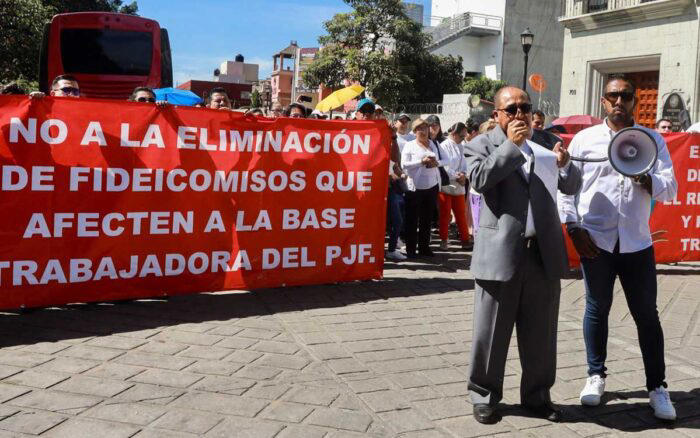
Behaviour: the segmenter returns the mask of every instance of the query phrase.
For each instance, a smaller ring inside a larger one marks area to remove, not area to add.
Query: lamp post
[[[533,42],[534,38],[534,34],[527,27],[520,36],[521,40],[521,44],[523,49],[524,55],[524,72],[523,76],[522,89],[526,91],[527,81],[528,59],[528,54]]]

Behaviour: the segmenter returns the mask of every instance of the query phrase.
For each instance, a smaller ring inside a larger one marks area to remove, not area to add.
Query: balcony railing
[[[622,24],[626,21],[636,20],[637,21],[671,17],[682,14],[693,0],[560,0],[562,15],[559,20],[565,26],[573,31],[577,31]]]
[[[463,35],[485,36],[486,35],[497,35],[501,33],[502,29],[502,17],[468,12],[444,18],[440,24],[436,26],[425,28],[424,31],[431,36],[432,41],[429,47],[432,48],[445,44]]]

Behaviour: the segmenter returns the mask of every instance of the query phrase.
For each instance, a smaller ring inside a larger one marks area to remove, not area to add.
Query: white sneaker
[[[676,420],[676,411],[670,399],[669,393],[662,385],[654,390],[649,392],[649,402],[654,411],[655,418],[656,417],[663,420]]]
[[[449,249],[449,245],[447,240],[442,240],[439,247],[441,251],[442,250],[447,250]]]
[[[605,389],[605,379],[599,375],[594,375],[586,379],[586,384],[580,394],[580,401],[582,405],[591,406],[598,406],[600,403],[601,397],[604,393]]]
[[[402,261],[407,259],[407,256],[398,251],[398,249],[391,252],[387,252],[386,254],[386,258],[392,260],[398,261]]]
[[[405,245],[401,238],[398,238],[397,240],[396,249],[402,249]]]

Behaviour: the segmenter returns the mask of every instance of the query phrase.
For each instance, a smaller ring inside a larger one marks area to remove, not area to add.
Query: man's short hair
[[[5,95],[22,95],[27,94],[26,90],[22,86],[16,82],[11,82],[1,87],[0,94]]]
[[[535,115],[539,116],[544,119],[546,117],[542,110],[538,110],[540,109],[533,111],[533,118]]]
[[[78,83],[78,80],[73,75],[65,74],[64,75],[60,75],[55,77],[52,82],[51,85],[51,89],[52,89],[57,85],[59,81],[63,80],[70,81]]]
[[[226,96],[226,98],[230,100],[228,93],[225,88],[221,87],[216,87],[211,90],[210,91],[207,97],[206,102],[207,106],[210,103],[213,95],[219,93],[217,94],[222,94]]]
[[[299,103],[295,102],[292,102],[283,113],[287,116],[290,116],[293,108],[297,108],[301,111],[305,118],[308,117],[308,112],[307,108],[303,105]]]
[[[149,87],[136,87],[132,92],[128,100],[130,101],[134,101],[135,99],[136,94],[141,91],[149,92],[155,99],[155,92]]]
[[[466,121],[466,125],[468,133],[471,134],[474,132],[478,132],[480,124],[478,120],[475,119],[470,117]]]
[[[602,90],[606,90],[608,85],[613,81],[622,81],[626,82],[630,85],[632,89],[632,93],[635,94],[636,92],[636,87],[635,85],[630,79],[626,78],[624,74],[613,74],[608,77]]]
[[[658,128],[661,122],[667,122],[672,124],[672,121],[670,119],[666,118],[662,118],[658,120],[657,119],[655,126],[657,128]]]

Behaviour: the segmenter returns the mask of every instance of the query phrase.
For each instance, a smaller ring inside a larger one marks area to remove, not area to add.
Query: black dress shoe
[[[425,249],[423,250],[419,250],[418,253],[419,255],[427,257],[432,257],[435,255],[433,251],[430,249]]]
[[[501,420],[501,416],[494,407],[487,404],[475,404],[473,407],[473,415],[477,422],[484,424],[495,424]]]
[[[562,418],[562,412],[558,409],[551,403],[547,403],[537,406],[525,406],[523,407],[536,416],[547,420],[553,422],[560,422]]]

